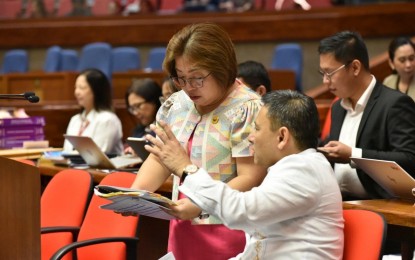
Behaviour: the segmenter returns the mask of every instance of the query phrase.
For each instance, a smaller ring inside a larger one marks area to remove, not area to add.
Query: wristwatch
[[[183,182],[187,176],[188,175],[196,173],[199,169],[199,167],[193,164],[189,165],[187,165],[183,170],[183,172],[181,178],[181,182]]]

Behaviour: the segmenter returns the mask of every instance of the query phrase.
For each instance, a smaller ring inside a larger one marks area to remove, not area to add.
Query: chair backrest
[[[301,45],[294,43],[286,43],[282,44],[278,44],[274,49],[274,53],[272,58],[271,69],[283,69],[292,70],[295,72],[296,82],[296,90],[301,91],[303,90],[302,85],[303,60],[303,53]]]
[[[162,66],[166,53],[166,48],[164,47],[155,47],[157,48],[152,48],[149,52],[147,63],[147,64],[145,68],[146,71],[162,71]]]
[[[110,201],[93,195],[87,213],[78,236],[78,241],[83,241],[89,239],[100,237],[136,237],[138,222],[139,217],[135,216],[126,217],[109,210],[101,209],[99,206],[110,203]],[[92,246],[84,247],[77,249],[77,253],[78,259],[109,259],[126,259],[126,246],[122,243],[118,242],[116,243],[106,243]],[[130,187],[135,179],[136,174],[125,172],[113,172],[102,179],[99,185],[107,185],[125,187]]]
[[[61,171],[54,176],[47,185],[41,197],[41,227],[66,226],[81,227],[93,190],[93,180],[90,173],[84,170],[68,169]],[[72,243],[74,239],[70,233],[50,233],[41,235],[41,259],[48,259],[60,248],[68,244]],[[65,259],[71,259],[71,254],[68,254]]]
[[[113,63],[112,72],[122,72],[132,70],[137,70],[141,68],[141,57],[140,53],[138,49],[134,47],[124,46],[126,47],[117,47],[112,49],[112,57]]]
[[[28,70],[29,60],[27,51],[22,49],[13,49],[15,50],[10,50],[5,53],[3,59],[3,63],[2,72],[6,74],[6,73],[23,72],[27,72]]]
[[[76,50],[68,49],[63,49],[61,53],[62,60],[61,63],[61,71],[77,71],[79,60],[78,56],[78,52]]]
[[[78,71],[81,71],[87,69],[93,68],[101,70],[109,79],[111,79],[112,63],[112,47],[109,43],[101,42],[96,42],[85,45],[82,49],[78,65]]]
[[[387,223],[382,215],[368,210],[357,210],[352,209],[348,210],[343,210],[343,216],[345,221],[344,230],[344,247],[343,260],[373,260],[382,258],[382,249],[386,239]]]
[[[62,51],[61,47],[54,45],[56,46],[52,46],[47,49],[46,55],[43,67],[43,71],[46,72],[57,72],[61,70],[61,59],[62,61],[61,55],[61,51]]]

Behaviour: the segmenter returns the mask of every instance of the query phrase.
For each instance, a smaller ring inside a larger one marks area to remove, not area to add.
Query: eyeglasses
[[[328,80],[331,81],[331,77],[337,72],[342,69],[346,67],[349,64],[344,64],[340,66],[340,67],[329,73],[325,72],[321,70],[318,71],[319,73],[323,78],[323,81],[326,76]]]
[[[180,88],[184,88],[186,85],[187,82],[192,88],[201,88],[203,87],[203,83],[206,78],[212,74],[210,73],[206,75],[206,76],[198,78],[190,78],[186,79],[183,77],[170,77],[170,78],[176,86]]]
[[[128,108],[129,113],[134,114],[136,114],[141,108],[142,110],[143,104],[148,103],[144,101],[145,102],[141,102],[134,104],[130,105]]]

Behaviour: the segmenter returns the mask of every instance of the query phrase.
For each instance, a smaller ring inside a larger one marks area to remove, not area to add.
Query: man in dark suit
[[[397,91],[389,89],[376,80],[369,70],[369,61],[367,49],[364,42],[358,33],[348,31],[344,31],[324,39],[320,43],[318,50],[320,57],[320,72],[323,77],[323,82],[331,92],[340,98],[332,107],[331,126],[328,142],[320,149],[327,152],[326,156],[334,165],[335,173],[343,195],[343,199],[359,199],[390,198],[386,191],[360,169],[355,169],[350,157],[359,157],[395,161],[415,178],[415,103],[410,97]]]

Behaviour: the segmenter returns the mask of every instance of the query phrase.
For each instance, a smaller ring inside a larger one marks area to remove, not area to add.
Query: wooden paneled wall
[[[0,21],[0,49],[16,48],[20,47],[29,48],[47,47],[56,44],[63,46],[81,46],[88,43],[98,41],[105,41],[115,45],[153,45],[166,44],[172,35],[183,26],[193,23],[209,21],[220,24],[230,33],[232,40],[236,43],[300,40],[317,40],[341,30],[350,29],[359,31],[363,36],[372,38],[414,34],[413,23],[415,8],[415,3],[411,2],[402,3],[387,3],[355,6],[314,9],[307,11],[298,10],[282,11],[257,11],[242,13],[184,13],[172,15],[166,15],[146,14],[128,17],[114,16],[36,19],[4,20]]]

